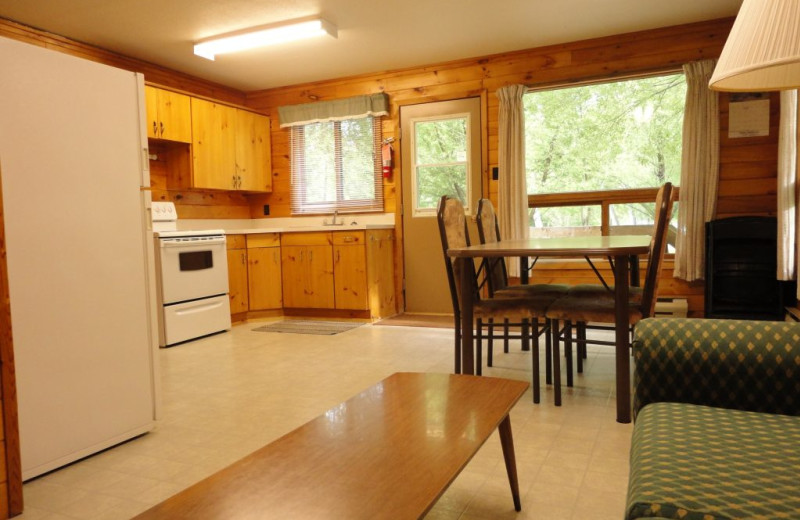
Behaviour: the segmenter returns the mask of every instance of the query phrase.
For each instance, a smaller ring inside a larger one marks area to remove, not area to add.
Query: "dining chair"
[[[615,324],[615,311],[614,286],[583,284],[574,286],[563,296],[549,306],[546,315],[551,321],[551,329],[554,352],[557,356],[559,342],[563,341],[566,360],[567,385],[571,387],[573,382],[572,367],[572,326],[576,326],[577,334],[574,340],[579,347],[577,356],[580,367],[586,344],[614,345],[614,342],[586,338],[586,330],[589,323],[608,324]],[[667,240],[667,233],[674,200],[674,191],[671,183],[665,183],[658,191],[655,203],[656,210],[648,255],[644,284],[641,288],[631,287],[629,297],[629,312],[628,321],[630,328],[643,318],[654,316],[656,300]],[[559,322],[564,322],[564,327],[559,329]]]
[[[456,373],[460,373],[461,357],[461,311],[460,307],[461,285],[461,267],[471,270],[476,279],[475,287],[478,287],[475,264],[472,258],[465,258],[458,262],[447,255],[448,249],[466,247],[470,245],[464,208],[458,199],[443,196],[440,200],[437,209],[437,218],[451,299],[454,313]],[[477,289],[473,295],[473,307],[476,348],[476,374],[482,375],[482,336],[484,327],[488,325],[487,320],[513,320],[521,324],[521,340],[524,345],[529,345],[531,337],[538,339],[539,334],[537,317],[543,316],[548,305],[554,299],[528,296],[511,296],[503,298],[481,298]],[[540,400],[540,378],[538,341],[534,341],[532,351],[532,371],[533,401],[537,404]]]
[[[510,285],[504,258],[484,258],[482,262],[482,269],[488,282],[488,293],[490,297],[501,298],[522,296],[537,297],[554,301],[559,297],[566,295],[570,286],[565,284],[530,284]],[[498,220],[492,202],[488,199],[482,198],[478,201],[476,218],[480,244],[493,243],[501,240]],[[543,316],[544,321],[543,325],[539,330],[541,334],[545,335],[546,349],[546,364],[547,384],[551,382],[549,375],[551,371],[551,347],[550,320]],[[509,333],[510,327],[516,327],[520,325],[503,320],[503,331],[500,336],[504,342],[504,352],[508,354],[508,340],[517,337]],[[487,342],[487,365],[492,367],[493,345],[493,325],[490,321],[489,328],[489,336]]]

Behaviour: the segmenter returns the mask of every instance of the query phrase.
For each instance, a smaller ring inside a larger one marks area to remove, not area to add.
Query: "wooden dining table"
[[[462,342],[461,349],[461,373],[474,374],[476,361],[474,354],[473,306],[475,297],[478,293],[475,276],[474,258],[520,257],[522,270],[526,271],[528,257],[575,257],[580,258],[597,256],[614,258],[616,373],[617,422],[626,423],[631,422],[629,312],[629,258],[647,254],[651,240],[649,235],[616,235],[611,236],[562,237],[554,238],[510,239],[492,243],[448,249],[447,254],[458,262],[472,265],[461,265],[460,296]]]

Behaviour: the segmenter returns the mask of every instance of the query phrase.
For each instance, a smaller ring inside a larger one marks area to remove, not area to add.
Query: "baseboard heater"
[[[658,298],[655,307],[655,317],[683,318],[687,317],[688,311],[688,303],[687,299],[679,298]]]

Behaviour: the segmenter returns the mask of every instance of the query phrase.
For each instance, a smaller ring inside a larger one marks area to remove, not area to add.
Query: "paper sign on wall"
[[[738,101],[736,97],[732,96],[729,106],[729,123],[728,138],[734,138],[764,136],[769,135],[769,122],[770,102],[769,98],[760,94],[749,94],[750,99]],[[758,96],[759,99],[751,99]]]

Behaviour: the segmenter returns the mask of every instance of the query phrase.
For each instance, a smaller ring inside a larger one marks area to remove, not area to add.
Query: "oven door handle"
[[[161,247],[172,248],[178,248],[203,247],[211,245],[223,245],[227,242],[225,237],[218,237],[220,238],[215,238],[200,240],[185,240],[163,239],[161,241]]]

